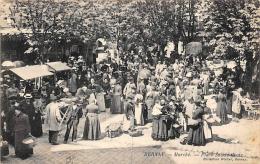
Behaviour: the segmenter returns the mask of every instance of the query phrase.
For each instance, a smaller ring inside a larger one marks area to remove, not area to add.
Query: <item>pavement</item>
[[[101,129],[103,137],[101,140],[93,141],[81,140],[84,127],[85,118],[82,118],[79,124],[78,131],[78,138],[77,142],[68,142],[68,144],[52,145],[48,143],[48,137],[47,133],[37,140],[38,144],[34,148],[34,155],[26,160],[22,160],[14,156],[14,149],[10,146],[10,155],[4,158],[2,162],[4,163],[49,164],[78,164],[82,163],[93,164],[91,163],[106,164],[129,164],[136,163],[149,164],[196,163],[237,163],[260,163],[260,120],[252,120],[242,119],[237,122],[231,122],[225,125],[212,127],[214,136],[214,141],[209,143],[205,146],[193,146],[180,144],[181,139],[185,137],[185,134],[178,139],[170,140],[165,142],[159,141],[154,141],[151,137],[151,123],[139,128],[143,129],[143,135],[139,137],[131,137],[127,134],[122,134],[121,136],[114,138],[109,138],[105,136],[104,129],[111,123],[115,123],[122,122],[127,127],[127,122],[123,114],[112,115],[108,112],[100,113]],[[60,143],[62,143],[65,131],[63,130],[60,137]]]

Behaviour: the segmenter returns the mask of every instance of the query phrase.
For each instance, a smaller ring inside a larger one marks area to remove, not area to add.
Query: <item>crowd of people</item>
[[[237,70],[241,70],[239,64],[232,70],[224,66],[220,75],[215,74],[204,61],[199,60],[199,58],[192,58],[188,60],[181,58],[176,59],[170,62],[166,60],[141,59],[137,58],[130,59],[126,59],[119,64],[113,61],[107,63],[93,64],[88,70],[84,64],[75,65],[76,60],[70,58],[68,63],[72,66],[72,71],[62,77],[57,81],[52,83],[48,78],[39,89],[35,89],[32,82],[26,82],[22,80],[14,81],[7,76],[3,78],[1,86],[2,123],[1,132],[3,139],[14,145],[16,155],[22,158],[26,158],[34,153],[32,148],[27,148],[23,141],[27,136],[41,137],[43,134],[43,123],[49,132],[49,143],[55,145],[59,144],[58,135],[61,130],[61,125],[65,122],[67,127],[64,138],[63,143],[67,144],[72,128],[72,141],[76,141],[79,121],[81,117],[86,117],[83,135],[83,140],[97,140],[101,138],[101,132],[99,116],[100,112],[111,112],[111,114],[125,114],[130,126],[126,131],[132,131],[140,126],[152,123],[152,132],[151,137],[155,140],[165,141],[171,139],[179,138],[183,133],[188,133],[188,137],[184,138],[180,143],[198,146],[204,145],[212,139],[212,124],[216,122],[221,125],[229,122],[228,115],[232,116],[232,120],[236,121],[242,117],[244,97],[249,98],[248,93],[241,89],[242,80],[241,75]],[[77,60],[84,60],[80,58]]]

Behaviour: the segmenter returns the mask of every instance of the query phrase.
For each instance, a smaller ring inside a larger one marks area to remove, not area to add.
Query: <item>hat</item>
[[[78,97],[74,97],[70,100],[72,100],[72,102],[78,102],[79,100],[79,98]]]
[[[135,102],[138,100],[142,101],[143,100],[143,96],[141,94],[137,94],[135,97]]]
[[[244,90],[242,88],[238,88],[237,90],[238,92],[242,92]]]
[[[188,72],[186,75],[186,77],[192,77],[192,72]]]
[[[165,105],[166,101],[165,103],[165,99],[161,99],[160,102],[161,105]]]
[[[175,104],[172,102],[169,103],[170,107],[171,106]]]
[[[29,99],[33,98],[32,97],[32,95],[30,94],[25,94],[24,98]]]
[[[132,89],[136,89],[136,88],[135,84],[132,84],[130,85]]]
[[[14,106],[17,107],[19,107],[20,104],[17,102],[15,102]]]
[[[65,81],[63,80],[59,80],[57,83],[57,85],[59,85],[63,83]]]
[[[68,88],[64,88],[63,91],[63,92],[67,93],[65,92],[69,92],[69,89]]]
[[[73,70],[77,70],[77,68],[76,67],[72,67]]]
[[[88,88],[85,86],[82,87],[83,90],[87,90]]]
[[[171,100],[176,101],[176,99],[174,95],[173,97],[172,95]]]
[[[10,76],[8,75],[4,75],[4,78],[10,78]]]

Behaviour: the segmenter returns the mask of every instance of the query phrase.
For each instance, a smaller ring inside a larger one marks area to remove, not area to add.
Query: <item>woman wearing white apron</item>
[[[215,121],[211,116],[211,110],[207,107],[206,106],[206,101],[204,100],[202,100],[201,105],[204,109],[205,114],[203,116],[203,126],[205,138],[207,142],[209,142],[213,141],[212,129],[211,124],[212,123]]]
[[[134,111],[136,123],[136,125],[143,126],[145,122],[145,113],[144,104],[142,102],[143,100],[143,96],[141,94],[137,94],[135,97],[135,102]]]
[[[241,95],[242,89],[240,88],[235,91],[233,91],[232,104],[232,110],[233,116],[233,120],[238,120],[236,119],[240,118],[241,110],[241,99],[242,99]]]

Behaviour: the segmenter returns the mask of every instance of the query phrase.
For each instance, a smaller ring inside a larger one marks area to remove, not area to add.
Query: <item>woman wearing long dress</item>
[[[187,144],[197,146],[204,146],[206,144],[206,140],[204,132],[203,121],[202,122],[204,112],[204,108],[203,108],[198,104],[201,102],[197,101],[196,102],[196,107],[192,114],[192,119],[193,119],[195,123],[193,124],[189,130],[189,133],[187,139]]]
[[[180,127],[177,122],[177,114],[178,116],[176,109],[177,111],[175,104],[172,102],[170,102],[168,107],[167,110],[167,111],[169,115],[169,117],[167,121],[168,137],[169,139],[173,139],[181,137],[180,136],[180,135],[179,131]]]
[[[238,89],[234,91],[233,90],[232,105],[232,110],[233,120],[235,120],[241,118],[241,99],[242,99],[241,95],[242,89],[240,88]]]
[[[160,101],[161,100],[157,99],[155,100],[155,104],[153,108],[152,114],[153,118],[152,127],[152,132],[151,137],[155,140],[159,140],[159,127],[160,115],[163,113],[161,112],[162,106],[160,105]]]
[[[206,102],[204,99],[201,103],[201,107],[204,108],[203,123],[204,133],[206,141],[209,142],[213,141],[213,137],[211,124],[215,121],[214,120],[211,116],[211,114],[212,114],[210,109],[207,107],[206,106]]]
[[[155,140],[159,140],[164,141],[168,140],[168,135],[166,119],[165,114],[166,113],[164,105],[165,105],[165,101],[163,100],[161,100],[160,105],[158,100],[155,101],[157,102],[154,106],[152,114],[153,116],[153,123],[152,134],[152,138]]]
[[[35,99],[35,101],[33,103],[35,110],[34,115],[33,126],[31,128],[31,132],[34,137],[38,137],[42,136],[43,133],[42,128],[42,118],[41,120],[42,114],[43,104],[40,97],[37,96]]]
[[[217,103],[216,115],[220,118],[220,122],[221,124],[225,124],[228,120],[227,114],[227,110],[226,97],[225,97],[223,92],[225,91],[221,90],[218,95],[216,99]]]
[[[27,115],[21,112],[21,110],[17,104],[15,110],[14,123],[14,127],[15,145],[15,152],[16,156],[22,159],[25,159],[29,157],[33,154],[33,149],[27,145],[23,143],[23,140],[30,136],[31,129],[30,126],[29,119]]]
[[[98,115],[99,114],[99,110],[97,105],[96,104],[96,100],[94,98],[90,98],[92,99],[89,99],[89,105],[86,106],[86,119],[84,129],[83,136],[83,140],[96,140],[100,139],[101,133],[100,123]]]
[[[111,87],[107,78],[105,78],[102,84],[102,88],[105,93],[104,97],[105,99],[105,108],[110,108],[111,100],[110,92],[111,88]]]
[[[148,114],[147,119],[149,120],[147,121],[152,120],[152,111],[154,104],[155,99],[155,95],[153,86],[152,85],[146,95],[145,102],[147,106]]]
[[[134,110],[136,125],[143,126],[144,126],[145,123],[147,119],[147,112],[145,104],[142,103],[143,99],[143,96],[141,94],[137,94],[135,97],[135,103]]]
[[[111,106],[111,113],[114,114],[119,114],[123,113],[121,101],[122,93],[122,88],[120,84],[120,81],[117,81],[117,83],[114,88],[113,91]]]

